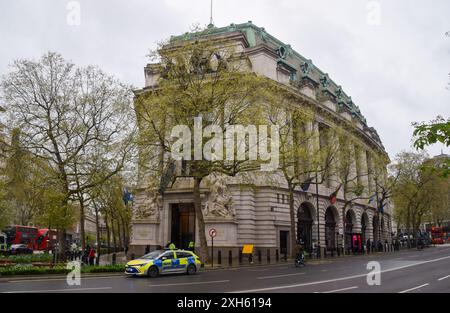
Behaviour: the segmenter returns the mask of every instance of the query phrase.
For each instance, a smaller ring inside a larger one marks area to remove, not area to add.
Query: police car
[[[133,276],[147,276],[153,278],[161,274],[184,273],[191,275],[195,274],[199,269],[200,271],[201,263],[200,258],[191,251],[179,250],[156,250],[135,260],[128,262],[125,269],[125,274]]]

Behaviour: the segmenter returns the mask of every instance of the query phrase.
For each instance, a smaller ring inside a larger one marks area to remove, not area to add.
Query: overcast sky
[[[419,0],[309,0],[214,0],[213,17],[216,26],[225,26],[234,23],[252,22],[291,46],[325,72],[351,96],[367,119],[369,125],[376,128],[391,158],[398,152],[411,149],[412,122],[433,120],[437,115],[450,116],[450,93],[448,89],[450,66],[450,38],[444,34],[450,30],[450,0],[423,1]],[[125,1],[87,0],[74,1],[58,0],[0,0],[0,76],[8,72],[8,64],[19,58],[38,58],[47,51],[55,51],[79,65],[95,64],[120,78],[124,82],[142,88],[144,81],[143,68],[147,62],[146,55],[159,41],[188,31],[193,24],[205,25],[209,23],[210,0],[129,0]],[[450,152],[441,145],[436,145],[428,150],[431,155]],[[76,2],[80,8],[80,23],[76,26]]]

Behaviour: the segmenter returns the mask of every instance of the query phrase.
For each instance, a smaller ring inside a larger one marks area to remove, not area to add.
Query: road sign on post
[[[211,258],[212,256],[211,261],[212,261],[211,265],[213,268],[214,258],[214,246],[213,244],[214,240],[214,236],[215,238],[217,234],[217,230],[213,228],[212,228],[209,230],[209,234],[211,238],[212,243],[211,246]]]

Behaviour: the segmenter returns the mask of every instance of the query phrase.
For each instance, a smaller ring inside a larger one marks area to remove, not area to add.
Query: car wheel
[[[155,266],[153,266],[148,269],[148,274],[147,272],[148,277],[152,278],[156,278],[159,274],[158,268]]]
[[[187,274],[190,275],[194,275],[196,272],[196,266],[192,264],[190,264],[189,266],[188,264],[187,270]]]

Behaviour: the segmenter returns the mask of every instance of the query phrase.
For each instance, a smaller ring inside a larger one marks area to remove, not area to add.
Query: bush
[[[29,255],[16,255],[4,256],[0,256],[0,261],[7,261],[17,263],[22,263],[43,262],[50,262],[52,259],[52,255],[46,254],[31,254]]]
[[[31,265],[14,265],[16,266],[11,266],[0,268],[0,276],[26,275],[32,275],[55,274],[68,274],[71,270],[66,268],[64,265],[58,265],[54,267],[50,268],[34,267]],[[104,266],[81,266],[81,273],[107,273],[122,272],[126,269],[123,265],[108,265]]]

